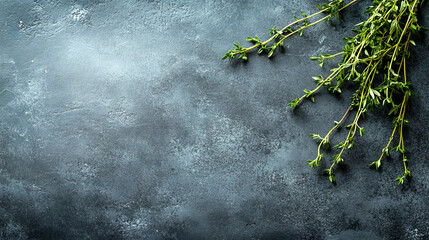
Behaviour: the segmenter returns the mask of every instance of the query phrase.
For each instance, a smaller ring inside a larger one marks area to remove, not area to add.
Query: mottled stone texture
[[[305,161],[315,157],[316,144],[308,136],[313,132],[323,134],[343,115],[354,87],[344,88],[342,96],[334,96],[323,90],[317,96],[315,105],[306,101],[295,113],[286,107],[287,102],[301,95],[302,89],[314,86],[311,76],[330,73],[327,65],[322,69],[307,58],[320,52],[331,53],[341,50],[343,36],[352,35],[350,29],[365,18],[362,11],[371,1],[363,0],[344,12],[342,23],[323,23],[287,41],[285,51],[271,59],[251,53],[249,63],[221,61],[221,57],[236,42],[242,41],[249,35],[267,36],[267,27],[284,26],[303,10],[308,13],[316,11],[315,0],[261,1],[100,1],[1,0],[0,8],[0,239],[339,239],[429,239],[429,138],[428,75],[428,32],[416,37],[408,70],[415,92],[408,115],[410,122],[406,134],[413,179],[401,187],[392,181],[404,168],[398,156],[385,160],[379,173],[367,166],[378,157],[391,132],[391,118],[385,116],[385,110],[370,114],[362,121],[366,134],[358,139],[353,150],[345,153],[346,165],[336,170],[337,184],[333,186],[320,171],[328,162],[313,172]],[[420,19],[422,25],[429,26],[428,10],[426,6]],[[346,136],[343,129],[331,140],[337,142]]]

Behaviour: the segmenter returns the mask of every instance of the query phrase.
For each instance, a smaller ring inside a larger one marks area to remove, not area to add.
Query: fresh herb
[[[406,61],[410,54],[409,47],[416,44],[411,38],[422,29],[418,24],[416,13],[424,0],[374,0],[373,5],[368,7],[365,12],[370,15],[367,20],[356,25],[355,36],[344,38],[346,43],[342,51],[334,54],[326,54],[320,53],[319,56],[309,58],[317,61],[321,68],[325,60],[331,60],[338,56],[342,56],[342,61],[337,68],[331,69],[332,73],[326,77],[321,76],[313,77],[317,85],[313,90],[305,90],[302,96],[291,101],[288,105],[294,110],[302,100],[309,99],[314,102],[314,94],[323,86],[327,87],[330,92],[340,94],[343,83],[348,82],[354,83],[357,88],[351,99],[350,105],[343,116],[325,136],[317,134],[309,134],[312,138],[318,142],[317,155],[314,160],[308,160],[308,165],[312,168],[317,167],[324,156],[321,152],[322,148],[330,149],[329,138],[333,131],[343,125],[348,115],[354,114],[353,120],[345,126],[349,129],[347,135],[343,141],[334,146],[339,152],[334,156],[331,166],[323,171],[327,173],[331,182],[335,182],[334,167],[344,162],[342,156],[345,150],[352,149],[356,135],[364,136],[364,127],[360,126],[359,122],[368,110],[373,110],[385,106],[390,109],[388,115],[393,115],[393,130],[377,161],[372,162],[369,166],[373,166],[377,170],[381,167],[383,156],[389,156],[389,151],[396,151],[401,154],[404,168],[403,174],[394,180],[401,184],[411,175],[407,165],[406,151],[404,142],[403,129],[408,122],[405,117],[409,98],[412,94],[406,71]],[[319,12],[309,15],[302,13],[303,18],[299,19],[280,30],[273,28],[269,29],[271,37],[267,40],[262,42],[259,37],[248,37],[247,40],[253,42],[253,46],[246,48],[234,43],[236,48],[227,52],[223,58],[233,60],[236,56],[247,61],[247,52],[257,48],[259,53],[267,52],[270,58],[276,49],[283,47],[284,40],[296,33],[301,35],[303,30],[325,20],[331,21],[332,17],[356,1],[354,0],[345,5],[343,0],[335,0],[321,6],[318,4]],[[327,15],[311,23],[307,20],[325,12]],[[398,145],[392,147],[395,135],[399,133]]]
[[[302,13],[303,18],[299,19],[295,17],[295,21],[286,26],[280,30],[278,30],[274,27],[269,29],[270,31],[269,33],[271,37],[265,41],[261,41],[258,36],[252,37],[247,37],[246,40],[250,42],[254,43],[254,45],[250,47],[246,48],[240,46],[240,43],[234,44],[235,49],[229,51],[224,55],[222,59],[226,59],[227,58],[231,60],[238,56],[239,59],[247,60],[247,52],[254,49],[258,49],[258,54],[264,53],[268,53],[268,57],[271,57],[276,50],[283,48],[285,39],[297,33],[301,36],[304,29],[326,20],[331,21],[332,16],[336,16],[339,20],[339,12],[353,3],[359,0],[352,0],[348,5],[343,6],[344,0],[333,0],[328,3],[329,4],[325,3],[321,5],[317,5],[320,11],[317,12],[308,16],[303,12]],[[308,19],[318,16],[323,13],[327,14],[327,15],[308,25]]]

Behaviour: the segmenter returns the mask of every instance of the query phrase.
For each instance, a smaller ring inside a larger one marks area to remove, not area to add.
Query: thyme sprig
[[[355,2],[359,0],[354,0],[344,6],[344,0],[333,0],[328,3],[324,3],[321,5],[318,4],[319,11],[313,14],[307,16],[304,11],[302,14],[303,18],[299,19],[295,17],[295,21],[291,23],[279,30],[274,27],[268,29],[271,37],[265,41],[261,41],[258,36],[252,37],[247,37],[246,40],[254,43],[254,45],[246,48],[242,46],[238,43],[233,44],[235,47],[235,49],[229,51],[224,55],[222,59],[228,59],[233,60],[237,55],[239,59],[248,60],[247,52],[257,48],[258,50],[258,54],[264,53],[264,52],[268,53],[268,57],[271,57],[276,50],[284,48],[284,41],[289,37],[297,33],[301,36],[304,29],[310,27],[326,20],[331,22],[334,15],[339,19],[339,12]],[[326,16],[319,19],[314,22],[309,24],[308,20],[323,13],[327,14]]]
[[[409,47],[416,44],[412,39],[421,29],[418,23],[416,13],[424,0],[374,0],[373,5],[368,7],[365,12],[369,14],[368,19],[356,25],[354,37],[343,38],[346,43],[342,51],[334,54],[320,54],[309,59],[317,60],[321,68],[325,60],[331,60],[338,56],[342,56],[342,61],[337,68],[331,69],[332,73],[325,78],[321,76],[313,77],[317,85],[314,89],[310,90],[305,89],[302,96],[291,101],[288,105],[294,110],[302,100],[307,99],[315,101],[314,95],[322,87],[327,87],[331,93],[341,93],[341,88],[344,82],[352,82],[357,88],[351,99],[350,105],[343,116],[325,136],[313,133],[309,135],[319,143],[316,158],[308,161],[308,165],[313,169],[319,165],[325,155],[321,153],[322,147],[329,149],[331,145],[329,139],[334,130],[340,127],[346,120],[348,115],[354,114],[353,120],[346,125],[349,130],[344,140],[333,147],[340,151],[333,156],[332,165],[323,171],[327,173],[331,182],[335,182],[334,167],[344,162],[343,153],[347,150],[353,148],[356,135],[364,136],[364,128],[358,124],[368,110],[374,110],[384,106],[389,108],[389,115],[394,115],[393,124],[393,130],[379,158],[369,165],[378,170],[381,166],[383,157],[388,156],[390,151],[398,151],[402,156],[404,170],[401,176],[394,180],[401,184],[412,175],[407,166],[407,160],[404,139],[404,128],[408,121],[405,117],[409,98],[412,94],[406,71],[406,61],[410,54]],[[271,38],[263,42],[256,36],[255,38],[250,37],[246,40],[256,43],[251,47],[245,48],[236,43],[236,49],[228,51],[223,59],[227,58],[232,59],[236,56],[247,61],[246,52],[259,47],[258,53],[268,51],[268,58],[272,55],[275,49],[283,45],[284,39],[296,33],[302,33],[303,29],[324,20],[330,20],[332,16],[356,1],[351,1],[348,5],[343,5],[343,1],[337,0],[319,7],[320,11],[309,16],[303,13],[303,18],[299,19],[279,31],[271,29]],[[328,13],[328,15],[308,25],[307,20],[322,13]],[[391,147],[398,132],[399,136],[398,146]],[[276,41],[268,48],[267,42]],[[303,21],[302,26],[296,25]],[[296,26],[295,30],[290,28]]]

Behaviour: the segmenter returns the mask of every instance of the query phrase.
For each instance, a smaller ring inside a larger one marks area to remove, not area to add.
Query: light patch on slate
[[[74,9],[71,13],[72,18],[74,21],[78,21],[85,18],[88,13],[88,10],[84,8],[79,9],[78,7],[78,9]]]

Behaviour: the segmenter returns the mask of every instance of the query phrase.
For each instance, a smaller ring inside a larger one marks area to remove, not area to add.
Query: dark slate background
[[[333,186],[320,171],[330,163],[329,157],[316,172],[307,166],[306,160],[315,158],[316,146],[308,133],[325,134],[343,114],[354,87],[345,88],[341,96],[334,96],[323,90],[317,95],[316,104],[305,102],[295,113],[286,107],[287,102],[301,95],[303,89],[315,86],[310,76],[329,74],[329,65],[322,69],[308,59],[320,52],[333,53],[341,50],[343,36],[352,35],[351,27],[366,18],[362,11],[372,1],[364,0],[345,10],[342,23],[322,23],[305,32],[303,36],[288,39],[285,52],[270,59],[252,54],[248,63],[223,61],[219,60],[234,43],[256,34],[266,39],[269,27],[285,25],[303,10],[309,13],[316,11],[316,0],[262,1],[42,1],[1,0],[0,8],[0,239],[339,239],[429,239],[429,157],[428,144],[429,132],[428,79],[428,32],[415,39],[418,46],[413,47],[408,70],[415,94],[411,101],[406,139],[413,178],[401,187],[392,181],[404,170],[398,155],[383,161],[382,172],[368,168],[368,164],[377,159],[391,132],[391,118],[385,116],[385,111],[369,114],[361,123],[367,135],[358,138],[354,149],[346,153],[346,165],[336,170],[337,184]],[[422,25],[429,26],[428,10],[426,6],[420,20]],[[337,132],[332,141],[339,142],[345,135],[345,130]]]

